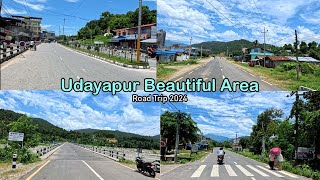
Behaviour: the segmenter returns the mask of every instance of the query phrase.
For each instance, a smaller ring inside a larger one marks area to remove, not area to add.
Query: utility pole
[[[237,141],[237,134],[240,132],[236,132],[236,144],[238,144]]]
[[[265,136],[264,127],[264,123],[262,122],[263,138],[262,136],[262,156],[264,159],[265,151]]]
[[[192,36],[190,39],[190,45],[189,56],[189,60],[191,57],[192,45],[191,46],[192,40]]]
[[[59,38],[61,35],[61,29],[59,24]]]
[[[227,59],[229,56],[229,51],[227,46]]]
[[[0,0],[0,18],[1,16],[2,4],[2,0]]]
[[[177,158],[178,153],[179,143],[179,134],[180,120],[180,110],[178,111],[177,120],[176,135],[175,149],[175,153],[174,158],[175,163],[177,163],[178,157]]]
[[[266,40],[265,35],[266,37],[266,32],[268,32],[268,30],[266,31],[264,26],[264,33],[263,31],[264,35],[264,67],[266,67],[265,62],[265,58],[266,54],[265,56],[266,47],[266,43],[265,38]]]
[[[295,45],[296,55],[296,60],[297,64],[296,67],[297,79],[299,82],[299,69],[300,67],[298,57],[298,41],[297,30],[295,30],[295,41],[296,41]]]
[[[202,59],[202,52],[203,48],[202,50],[202,44],[201,46],[201,52],[200,59]]]
[[[63,21],[64,19],[63,30],[63,39],[65,42],[66,37],[65,39],[65,34],[64,30],[65,26],[65,21],[66,19],[64,17]]]
[[[142,13],[142,0],[139,0],[139,11],[138,26],[138,32],[137,47],[137,62],[139,65],[140,61],[140,50],[141,46],[140,42],[141,34],[141,29]]]

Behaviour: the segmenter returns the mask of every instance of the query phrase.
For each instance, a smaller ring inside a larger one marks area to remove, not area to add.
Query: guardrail
[[[53,144],[48,146],[43,147],[39,147],[33,150],[36,152],[36,153],[38,157],[40,157],[46,154],[55,149],[61,145],[63,144],[61,143],[55,143],[57,144]]]
[[[102,147],[89,145],[77,144],[75,142],[75,145],[77,145],[81,147],[92,151],[98,153],[102,154],[111,158],[111,159],[118,160],[123,159],[121,160],[126,160],[135,161],[135,160],[138,155],[144,159],[146,159],[150,161],[158,160],[160,159],[160,155],[156,154],[148,154],[143,151],[148,151],[146,150],[142,150],[142,152],[138,153],[135,151],[130,150],[132,149],[118,149],[110,147]]]
[[[20,54],[28,50],[29,49],[29,45],[25,46],[20,46],[16,44],[12,44],[14,45],[0,45],[0,64]],[[38,43],[35,45],[39,45],[39,43]]]

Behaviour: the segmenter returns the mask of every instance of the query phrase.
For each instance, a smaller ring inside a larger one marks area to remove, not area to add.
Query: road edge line
[[[39,168],[32,174],[28,177],[27,176],[26,180],[31,180],[39,171],[40,173],[40,170],[46,166],[51,160],[49,160]]]
[[[83,160],[81,161],[96,175],[100,180],[104,180],[94,169]]]

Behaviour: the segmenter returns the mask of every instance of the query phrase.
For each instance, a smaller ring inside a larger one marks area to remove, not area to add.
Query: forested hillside
[[[69,131],[61,128],[54,125],[43,119],[37,118],[28,117],[20,113],[8,110],[0,109],[0,145],[1,143],[5,144],[8,136],[9,131],[25,132],[25,145],[31,147],[39,145],[41,143],[50,143],[58,141],[67,141],[81,143],[86,144],[108,146],[117,146],[129,148],[135,148],[139,147],[147,149],[159,149],[159,136],[155,136],[151,137],[147,136],[143,136],[135,134],[118,131],[102,130],[94,130],[92,129]]]

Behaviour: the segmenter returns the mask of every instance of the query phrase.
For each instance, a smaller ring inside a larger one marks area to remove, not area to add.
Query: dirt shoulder
[[[165,68],[168,68],[176,70],[176,72],[169,76],[164,79],[163,81],[166,82],[171,80],[193,70],[203,65],[208,63],[209,62],[215,58],[210,57],[210,58],[203,59],[198,61],[198,64],[190,65],[179,65],[175,66],[171,65],[164,65]]]

